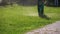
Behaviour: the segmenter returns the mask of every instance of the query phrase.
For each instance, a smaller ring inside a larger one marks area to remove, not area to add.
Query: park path
[[[39,29],[33,30],[30,32],[25,33],[28,34],[60,34],[60,21],[58,21],[52,24],[50,24],[44,27]]]

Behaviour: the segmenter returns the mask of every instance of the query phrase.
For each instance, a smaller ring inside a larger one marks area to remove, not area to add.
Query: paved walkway
[[[60,34],[60,21],[58,21],[54,23],[46,26],[42,28],[35,30],[34,30],[30,32],[25,33],[27,34]]]

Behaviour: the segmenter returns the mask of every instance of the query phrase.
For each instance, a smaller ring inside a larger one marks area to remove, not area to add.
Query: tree
[[[0,2],[0,6],[4,6],[7,5],[7,0],[1,0]]]

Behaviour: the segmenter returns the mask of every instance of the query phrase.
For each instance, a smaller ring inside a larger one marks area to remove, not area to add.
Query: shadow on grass
[[[49,20],[51,19],[51,18],[44,14],[45,15],[39,15],[39,17]]]

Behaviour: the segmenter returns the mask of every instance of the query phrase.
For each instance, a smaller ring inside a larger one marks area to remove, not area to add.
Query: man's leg
[[[43,16],[44,14],[44,4],[43,3],[40,5],[38,5],[38,12],[39,16]]]

